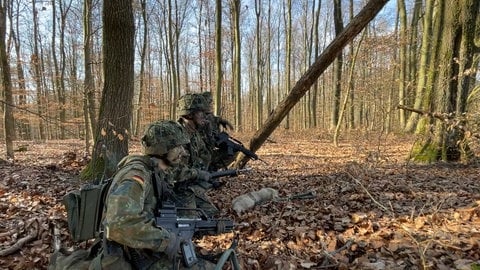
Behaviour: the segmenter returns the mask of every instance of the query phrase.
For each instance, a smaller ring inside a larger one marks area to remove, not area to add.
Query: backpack
[[[87,240],[97,238],[100,236],[101,226],[105,204],[106,196],[115,176],[115,174],[111,177],[103,180],[98,184],[94,184],[90,183],[83,186],[78,190],[71,191],[64,196],[63,203],[65,206],[67,214],[68,229],[72,239],[76,242],[86,241]],[[143,164],[146,168],[151,169],[150,157],[145,156],[131,155],[126,157],[119,162],[118,169],[120,169],[131,164],[139,163]]]
[[[103,179],[100,184],[87,184],[81,187],[80,190],[71,191],[64,196],[63,200],[67,213],[68,229],[73,240],[77,242],[85,241],[99,236],[101,221],[106,195],[113,180],[113,178]]]

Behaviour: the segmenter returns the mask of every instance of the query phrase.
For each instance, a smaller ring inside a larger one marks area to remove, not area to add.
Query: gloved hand
[[[222,182],[217,180],[213,180],[209,182],[212,184],[212,185],[214,189],[217,189],[224,185],[224,182]]]
[[[207,171],[202,170],[198,170],[197,173],[197,180],[208,181],[211,179],[211,174]]]
[[[170,232],[170,236],[168,239],[169,243],[164,252],[168,255],[169,259],[172,259],[178,255],[180,250],[180,242],[181,238],[179,237],[174,233]]]

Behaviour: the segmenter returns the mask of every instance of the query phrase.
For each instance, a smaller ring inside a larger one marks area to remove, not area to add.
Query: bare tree
[[[340,102],[341,95],[343,62],[343,57],[342,53],[339,53],[336,58],[334,64],[334,93],[332,107],[331,127],[332,129],[336,127],[339,120]],[[341,0],[334,0],[334,21],[335,31],[336,35],[340,34],[343,30],[343,23],[341,7]]]
[[[221,101],[221,97],[223,77],[222,62],[222,0],[216,0],[216,19],[215,24],[216,22],[215,31],[215,67],[216,65],[215,74],[216,81],[214,97],[215,96],[214,108],[214,112],[216,115],[220,115]]]
[[[92,177],[97,179],[104,169],[108,177],[114,170],[119,160],[128,154],[128,143],[129,139],[132,110],[132,104],[134,89],[134,23],[132,5],[130,0],[104,1],[103,12],[103,56],[104,76],[105,80],[100,107],[97,127],[95,137],[95,143],[91,161],[82,172],[82,178],[86,179]],[[108,156],[102,156],[102,146],[105,146]]]
[[[4,0],[0,1],[0,63],[2,84],[4,101],[3,105],[4,117],[4,131],[6,150],[6,157],[13,159],[14,157],[13,145],[13,141],[15,138],[14,119],[13,114],[13,101],[11,80],[10,67],[5,40],[6,40],[6,31],[7,27],[6,22],[8,3],[10,1]]]
[[[143,100],[144,94],[146,90],[146,75],[145,68],[147,56],[148,41],[148,30],[149,32],[148,24],[147,9],[145,0],[140,0],[141,10],[141,14],[143,25],[143,36],[142,40],[143,40],[141,49],[140,54],[140,66],[139,81],[139,85],[138,104],[136,110],[136,116],[135,127],[134,131],[136,136],[140,132],[142,116],[142,110]]]
[[[94,128],[96,124],[95,115],[95,80],[93,74],[92,43],[92,10],[93,12],[92,0],[84,0],[83,11],[83,36],[84,66],[84,70],[83,101],[83,108],[85,127],[85,148],[86,152],[90,152],[90,141],[93,140]]]
[[[242,128],[242,107],[241,84],[241,50],[240,27],[240,0],[231,0],[230,3],[231,3],[233,27],[234,58],[233,56],[234,63],[232,63],[233,67],[234,93],[235,91],[235,126],[238,131]]]

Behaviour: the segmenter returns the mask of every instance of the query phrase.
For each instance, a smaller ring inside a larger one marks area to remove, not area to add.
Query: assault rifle
[[[215,135],[215,146],[221,149],[226,149],[229,156],[231,156],[236,152],[240,151],[244,154],[250,158],[254,160],[258,160],[259,158],[255,153],[248,149],[244,147],[242,143],[238,140],[234,138],[231,137],[228,133],[224,132],[221,132]]]
[[[246,168],[244,169],[229,169],[212,172],[210,172],[210,180],[205,182],[199,182],[199,185],[206,189],[210,189],[212,188],[217,189],[224,185],[224,183],[220,181],[217,180],[217,178],[223,177],[225,176],[234,177],[245,172],[250,172],[252,168]]]
[[[182,255],[185,266],[190,267],[198,261],[192,239],[193,235],[215,235],[233,231],[235,225],[233,221],[229,219],[211,219],[200,209],[181,208],[175,207],[174,203],[163,202],[162,207],[158,211],[157,217],[155,218],[157,227],[161,227],[176,234],[176,236],[180,238],[178,250]],[[195,210],[200,214],[199,217],[178,217],[178,210],[190,211]]]

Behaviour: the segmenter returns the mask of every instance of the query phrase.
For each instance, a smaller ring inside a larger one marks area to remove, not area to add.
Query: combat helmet
[[[172,149],[178,146],[188,144],[190,141],[186,134],[182,129],[182,128],[177,122],[169,120],[165,120],[163,121],[158,121],[151,124],[146,128],[144,135],[141,140],[143,148],[144,154],[148,155],[157,156],[161,156],[166,154]]]
[[[206,99],[204,100],[208,103],[206,104],[211,104],[213,101],[212,93],[209,91],[205,91],[207,92],[202,92],[201,95]]]
[[[213,101],[212,93],[209,91],[205,91],[207,92],[203,92],[200,94],[204,97],[206,104],[206,111],[207,113],[211,113],[212,109]]]
[[[180,116],[188,115],[195,112],[196,111],[207,111],[208,109],[208,105],[203,95],[195,93],[189,93],[184,95],[178,100],[177,107],[177,111]]]

